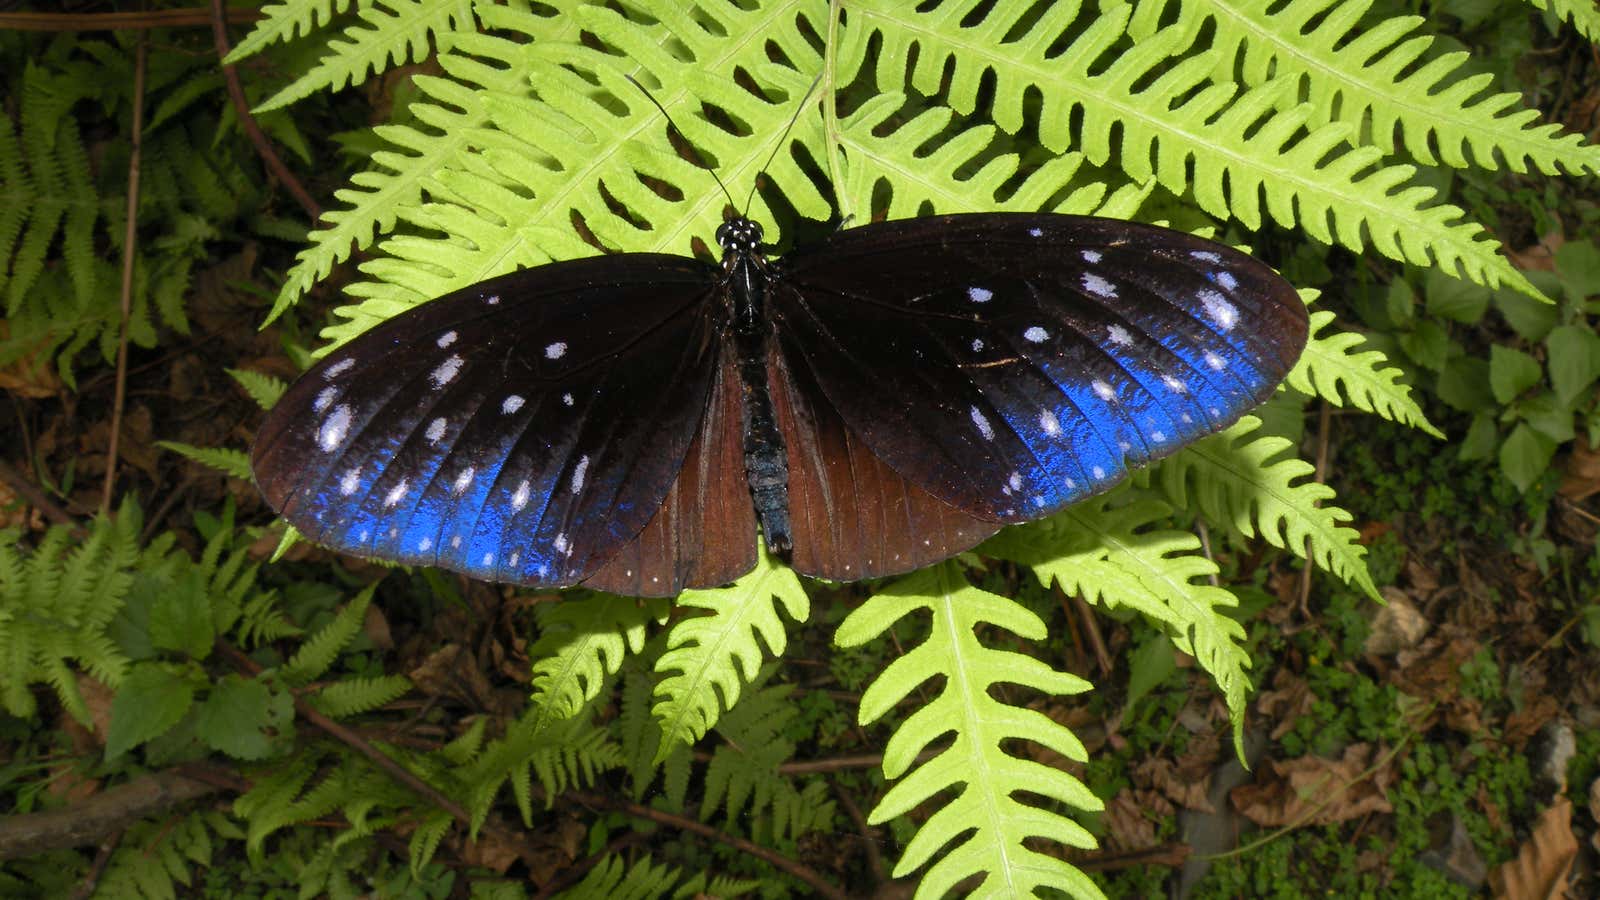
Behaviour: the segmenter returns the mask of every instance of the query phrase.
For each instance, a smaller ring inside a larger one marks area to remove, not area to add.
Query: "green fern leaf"
[[[253,478],[248,454],[242,451],[223,448],[203,448],[179,442],[165,441],[156,441],[157,446],[170,450],[229,476],[249,481]]]
[[[1036,17],[1033,4],[1007,0],[989,6],[963,0],[910,12],[891,0],[873,0],[852,5],[852,18],[881,42],[875,73],[880,90],[899,90],[908,58],[916,59],[908,78],[928,96],[947,91],[950,105],[962,116],[974,113],[981,85],[993,84],[993,117],[1002,130],[1017,134],[1024,126],[1029,91],[1044,103],[1037,116],[1040,141],[1059,153],[1077,141],[1088,160],[1099,165],[1115,159],[1136,182],[1153,179],[1178,195],[1191,191],[1197,204],[1214,215],[1236,217],[1250,229],[1260,228],[1264,195],[1267,215],[1285,226],[1299,226],[1318,239],[1361,250],[1369,238],[1374,248],[1392,258],[1440,268],[1490,286],[1505,284],[1537,298],[1541,294],[1498,253],[1477,223],[1461,222],[1462,210],[1449,204],[1426,205],[1436,194],[1430,187],[1401,187],[1415,170],[1405,166],[1380,166],[1382,151],[1370,146],[1339,149],[1353,134],[1347,123],[1311,127],[1312,107],[1304,103],[1279,111],[1295,84],[1283,78],[1240,93],[1232,83],[1205,83],[1217,63],[1214,51],[1173,59],[1192,50],[1194,35],[1179,25],[1164,28],[1122,50],[1131,7],[1116,3],[1092,20],[1062,53],[1054,50],[1078,19],[1078,4],[1062,4]],[[858,37],[839,61],[841,81],[848,82],[865,63],[866,42]],[[1082,112],[1076,139],[1071,124],[1075,110]]]
[[[591,868],[583,880],[557,896],[566,900],[651,900],[672,895],[683,874],[671,865],[654,863],[648,855],[630,865],[620,857],[612,855],[604,858]]]
[[[1314,472],[1314,466],[1296,457],[1276,459],[1293,444],[1284,438],[1268,434],[1255,435],[1261,421],[1247,415],[1228,429],[1194,444],[1160,464],[1156,471],[1156,481],[1176,506],[1187,508],[1191,494],[1203,514],[1247,538],[1259,533],[1272,545],[1297,553],[1379,600],[1379,594],[1365,563],[1366,550],[1355,530],[1344,525],[1352,517],[1343,508],[1319,505],[1335,496],[1331,487],[1316,481],[1299,481]]]
[[[234,369],[224,369],[263,410],[271,409],[287,388],[286,383],[277,378],[248,370]]]
[[[1131,488],[1124,487],[1071,507],[1044,523],[1005,530],[984,545],[984,552],[1028,566],[1046,587],[1053,581],[1064,591],[1111,608],[1128,607],[1161,624],[1176,648],[1196,658],[1215,680],[1226,701],[1234,724],[1236,741],[1242,737],[1250,658],[1243,645],[1245,631],[1226,611],[1238,605],[1234,594],[1209,582],[1219,572],[1216,564],[1199,553],[1200,541],[1191,533],[1158,527],[1171,518],[1171,509],[1163,502],[1134,496]]]
[[[359,632],[364,622],[365,613],[378,584],[374,583],[363,590],[339,611],[329,623],[305,640],[297,652],[286,662],[281,671],[285,680],[292,684],[302,684],[320,676],[333,664],[339,653]]]
[[[996,153],[1004,138],[994,125],[978,125],[947,135],[956,116],[948,106],[915,111],[902,93],[885,92],[870,99],[840,124],[841,145],[846,154],[845,180],[837,189],[843,210],[875,210],[875,194],[882,188],[890,192],[886,218],[914,217],[927,208],[940,213],[1001,210],[1052,212],[1130,216],[1137,208],[1138,189],[1128,188],[1111,195],[1106,184],[1082,178],[1082,155],[1068,154],[1048,159],[1019,181],[1022,160],[1016,152]],[[922,152],[935,139],[942,141],[932,152]],[[982,162],[974,174],[966,170]]]
[[[938,898],[962,881],[979,873],[985,877],[972,895],[1026,896],[1047,885],[1082,899],[1104,896],[1084,873],[1057,857],[1032,849],[1027,842],[1041,838],[1083,848],[1095,846],[1093,836],[1068,818],[1016,799],[1019,792],[1040,796],[1086,810],[1100,810],[1103,804],[1081,782],[1065,773],[1007,753],[1005,746],[1017,741],[1035,741],[1075,761],[1087,758],[1083,746],[1068,730],[1037,711],[1005,704],[994,696],[993,685],[1003,682],[1055,695],[1084,692],[1089,683],[1020,653],[991,649],[978,641],[979,625],[1006,630],[1030,641],[1047,637],[1045,623],[1021,605],[967,584],[948,563],[912,575],[869,599],[840,625],[835,641],[842,647],[860,646],[914,612],[927,611],[932,619],[929,637],[890,665],[861,696],[860,721],[876,721],[932,679],[944,679],[937,697],[908,716],[887,744],[883,767],[888,779],[902,778],[868,816],[874,824],[899,816],[947,791],[955,796],[924,821],[893,872],[900,878],[926,864],[943,846],[957,843],[922,876],[917,895]],[[954,731],[953,742],[929,761],[917,766],[916,756]]]
[[[533,727],[540,728],[548,720],[571,718],[598,694],[606,678],[616,673],[628,653],[639,653],[645,644],[647,624],[666,621],[666,601],[646,601],[598,594],[582,600],[570,600],[546,606],[540,617],[541,636],[528,653],[533,658],[532,697],[537,710]]]
[[[724,702],[730,707],[739,701],[742,679],[749,682],[757,676],[762,659],[758,635],[775,657],[782,655],[786,647],[786,629],[778,613],[779,602],[791,618],[801,624],[809,618],[809,599],[793,572],[768,558],[763,547],[757,567],[729,588],[688,591],[678,597],[677,605],[709,610],[711,614],[680,620],[669,633],[668,650],[657,662],[657,672],[670,674],[657,685],[654,713],[665,736],[655,758],[658,764],[674,746],[696,743],[715,723]]]
[[[348,40],[335,40],[328,43],[332,53],[254,111],[262,113],[283,107],[321,90],[337,90],[382,72],[390,66],[421,61],[431,53],[431,39],[448,30],[472,31],[476,26],[472,0],[373,0],[357,13],[364,25],[351,25],[343,31]]]
[[[320,711],[335,719],[345,718],[379,708],[405,694],[412,686],[410,679],[400,675],[387,675],[369,678],[347,678],[320,688],[313,697],[313,702]]]
[[[74,537],[68,527],[56,526],[47,531],[30,555],[19,550],[17,530],[0,531],[0,707],[17,717],[33,717],[37,708],[31,684],[49,683],[64,708],[82,723],[90,722],[89,710],[77,688],[77,672],[86,671],[110,687],[119,685],[130,662],[108,632],[134,585],[133,571],[139,559],[138,535],[142,519],[136,505],[126,501],[114,519],[96,518],[85,537]]]
[[[1445,53],[1423,63],[1434,39],[1412,33],[1427,20],[1420,16],[1398,16],[1373,22],[1365,19],[1373,0],[1297,0],[1286,5],[1253,0],[1246,2],[1179,3],[1177,23],[1192,35],[1213,22],[1217,78],[1230,78],[1237,70],[1247,84],[1263,84],[1271,78],[1287,78],[1305,86],[1305,98],[1314,106],[1313,125],[1342,121],[1360,128],[1383,153],[1394,153],[1396,131],[1412,157],[1426,164],[1495,168],[1497,150],[1514,172],[1526,172],[1530,162],[1545,174],[1600,172],[1600,147],[1584,146],[1580,134],[1561,134],[1559,124],[1528,127],[1539,113],[1523,107],[1520,93],[1481,95],[1494,77],[1488,73],[1457,79],[1467,52]],[[1172,3],[1160,0],[1139,4],[1140,26],[1129,25],[1130,34],[1148,34]],[[1461,148],[1471,149],[1471,162]]]
[[[1600,43],[1600,9],[1590,0],[1528,0],[1532,5],[1541,10],[1548,10],[1560,20],[1570,21],[1583,36],[1592,42]]]
[[[223,61],[224,65],[234,65],[254,54],[273,42],[290,40],[297,36],[307,35],[317,28],[327,25],[334,16],[349,10],[352,0],[288,0],[284,2],[267,5],[261,10],[263,17],[247,37],[233,48]],[[358,9],[367,6],[373,0],[355,0]]]
[[[1444,438],[1443,433],[1430,423],[1412,396],[1410,388],[1399,381],[1403,371],[1389,364],[1387,357],[1379,350],[1356,351],[1367,342],[1362,335],[1350,332],[1319,333],[1336,318],[1331,311],[1313,311],[1310,317],[1310,338],[1299,360],[1285,380],[1295,390],[1318,396],[1337,406],[1349,405],[1419,429],[1435,437]]]

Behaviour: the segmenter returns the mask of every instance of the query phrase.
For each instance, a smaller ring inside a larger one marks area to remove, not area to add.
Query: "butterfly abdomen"
[[[744,219],[732,219],[719,230],[718,237],[725,250],[724,266],[729,282],[730,317],[741,384],[743,445],[746,475],[754,506],[769,548],[776,553],[785,553],[793,547],[788,492],[789,475],[785,445],[774,409],[768,373],[771,327],[766,308],[766,287],[770,279],[759,249],[760,227]]]

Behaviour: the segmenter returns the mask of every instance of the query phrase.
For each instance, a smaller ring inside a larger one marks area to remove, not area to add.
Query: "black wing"
[[[785,365],[814,379],[847,428],[903,478],[971,516],[1000,523],[1034,520],[1114,485],[1131,468],[1159,458],[1226,426],[1269,396],[1299,355],[1306,339],[1307,313],[1292,286],[1259,261],[1229,248],[1175,231],[1110,219],[1044,214],[975,214],[905,220],[848,230],[778,261],[771,302]]]
[[[640,534],[668,497],[704,415],[718,369],[719,269],[691,258],[631,253],[552,264],[482,282],[397,316],[335,350],[296,382],[273,409],[257,438],[251,461],[260,487],[270,504],[313,541],[355,554],[451,569],[484,580],[553,587],[581,582]]]

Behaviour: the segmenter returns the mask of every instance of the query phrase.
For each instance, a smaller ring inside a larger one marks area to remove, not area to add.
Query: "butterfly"
[[[862,225],[771,259],[757,223],[734,214],[717,231],[721,263],[667,254],[630,253],[551,263],[480,282],[401,313],[332,351],[288,388],[259,431],[251,459],[258,485],[271,506],[311,540],[355,555],[446,568],[482,580],[545,588],[579,585],[627,595],[662,596],[732,581],[757,563],[756,532],[800,574],[850,581],[907,572],[974,547],[1004,525],[1040,519],[1117,484],[1128,472],[1226,427],[1273,392],[1305,347],[1308,314],[1290,283],[1247,254],[1181,232],[1114,219],[1042,213],[982,213],[935,216]]]

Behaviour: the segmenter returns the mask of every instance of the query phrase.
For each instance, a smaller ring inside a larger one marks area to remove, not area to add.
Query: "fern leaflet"
[[[923,866],[945,845],[958,842],[921,877],[918,897],[940,897],[969,876],[985,875],[972,896],[1023,896],[1048,885],[1079,898],[1100,898],[1104,895],[1082,871],[1028,845],[1042,838],[1075,847],[1094,847],[1094,838],[1080,826],[1054,811],[1020,802],[1015,795],[1024,792],[1086,810],[1101,810],[1102,804],[1088,788],[1068,774],[1010,754],[1002,746],[1015,741],[1036,741],[1075,761],[1087,758],[1083,746],[1069,731],[1037,711],[1004,704],[991,691],[996,683],[1014,684],[1051,694],[1081,693],[1089,683],[1025,655],[983,646],[975,630],[980,624],[1002,629],[1032,641],[1047,637],[1045,622],[1017,603],[968,585],[948,563],[914,574],[875,595],[841,622],[835,641],[842,647],[859,646],[914,612],[927,611],[933,619],[928,639],[892,663],[864,693],[859,707],[862,724],[874,722],[932,678],[943,678],[943,690],[904,721],[887,744],[883,768],[888,779],[902,778],[871,813],[869,821],[877,824],[900,815],[944,792],[956,792],[954,798],[931,815],[909,843],[893,874],[900,878]],[[916,756],[954,730],[953,743],[930,760],[916,766]]]

